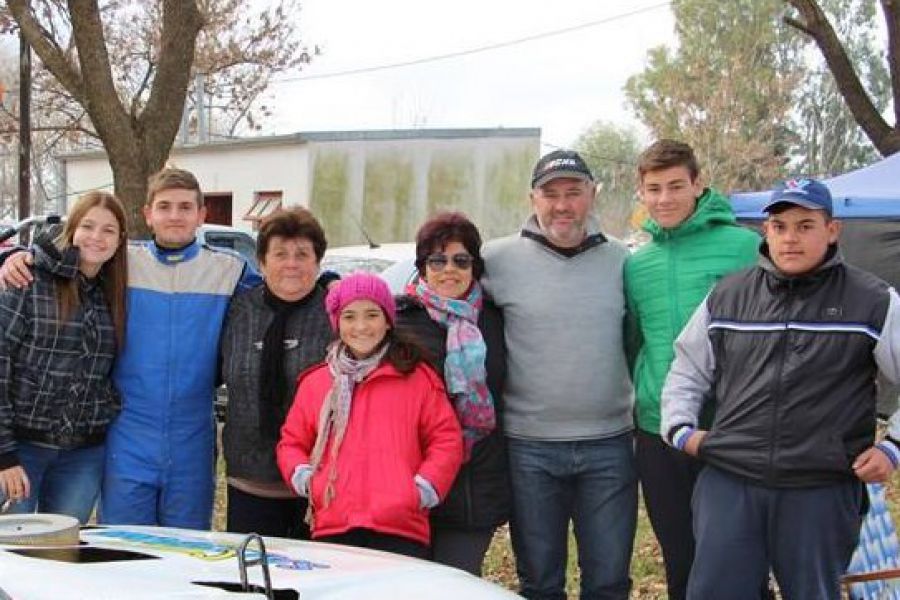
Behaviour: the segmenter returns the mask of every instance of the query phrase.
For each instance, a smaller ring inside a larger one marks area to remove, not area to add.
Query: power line
[[[318,74],[306,75],[300,75],[277,80],[272,83],[278,84],[348,76],[419,65],[427,63],[451,59],[513,46],[550,37],[558,36],[616,21],[669,6],[671,2],[667,1],[646,7],[577,25],[518,38],[454,52],[405,61]]]
[[[635,161],[614,157],[600,155],[589,151],[578,150],[579,154],[591,157],[604,162],[614,163],[619,165],[632,167],[637,165]],[[571,149],[571,146],[562,146],[547,142],[541,142],[541,145],[556,150],[567,150]]]
[[[80,190],[68,192],[64,191],[53,196],[46,197],[46,202],[57,202],[60,200],[66,200],[70,197],[75,196],[79,196],[86,193],[97,190],[114,189],[114,182],[111,181],[100,185]]]

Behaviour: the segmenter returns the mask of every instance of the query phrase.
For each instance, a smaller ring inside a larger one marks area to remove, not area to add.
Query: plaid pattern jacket
[[[46,245],[35,247],[34,283],[26,289],[0,291],[0,433],[0,470],[17,465],[16,441],[29,441],[64,449],[70,449],[102,443],[109,423],[119,411],[121,402],[110,378],[116,350],[113,322],[99,282],[85,279],[77,267],[77,249],[71,249],[61,256],[55,248]],[[64,324],[60,324],[56,292],[57,280],[78,278],[81,304]]]

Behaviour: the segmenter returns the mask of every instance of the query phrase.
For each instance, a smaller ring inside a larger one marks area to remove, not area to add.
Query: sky
[[[300,74],[273,86],[275,114],[266,124],[262,133],[399,128],[541,127],[543,143],[549,146],[569,146],[591,123],[600,119],[642,130],[625,103],[623,87],[628,77],[643,70],[649,48],[674,42],[674,21],[668,4],[659,0],[567,0],[561,3],[544,0],[455,0],[449,3],[426,0],[302,0],[300,27],[304,42],[324,50]],[[333,77],[334,73],[410,61],[478,48],[570,28],[577,30],[467,55],[410,66]]]

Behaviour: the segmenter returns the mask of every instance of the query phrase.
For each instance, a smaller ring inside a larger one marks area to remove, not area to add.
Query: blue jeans
[[[99,495],[105,459],[105,448],[104,444],[70,450],[62,450],[23,442],[18,444],[17,456],[30,481],[31,491],[28,498],[13,505],[11,513],[28,513],[34,512],[66,514],[76,518],[84,525],[89,520]]]
[[[635,470],[632,433],[606,439],[564,442],[531,441],[509,438],[508,445],[513,501],[511,532],[522,596],[531,599],[564,600],[568,542],[569,521],[573,521],[581,576],[581,599],[628,599],[631,583],[629,572],[637,516],[637,479]]]

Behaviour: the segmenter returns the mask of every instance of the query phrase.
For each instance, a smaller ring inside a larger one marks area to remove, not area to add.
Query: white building
[[[425,217],[439,209],[463,210],[478,223],[485,238],[515,231],[529,211],[527,199],[532,164],[538,159],[540,132],[538,128],[494,129],[430,129],[302,133],[242,139],[173,147],[169,164],[192,171],[201,183],[208,207],[208,221],[250,230],[261,217],[280,206],[300,204],[311,208],[324,225],[331,246],[364,242],[363,227],[375,241],[409,241]],[[112,173],[102,150],[61,155],[58,159],[68,199],[94,188],[112,189]]]

